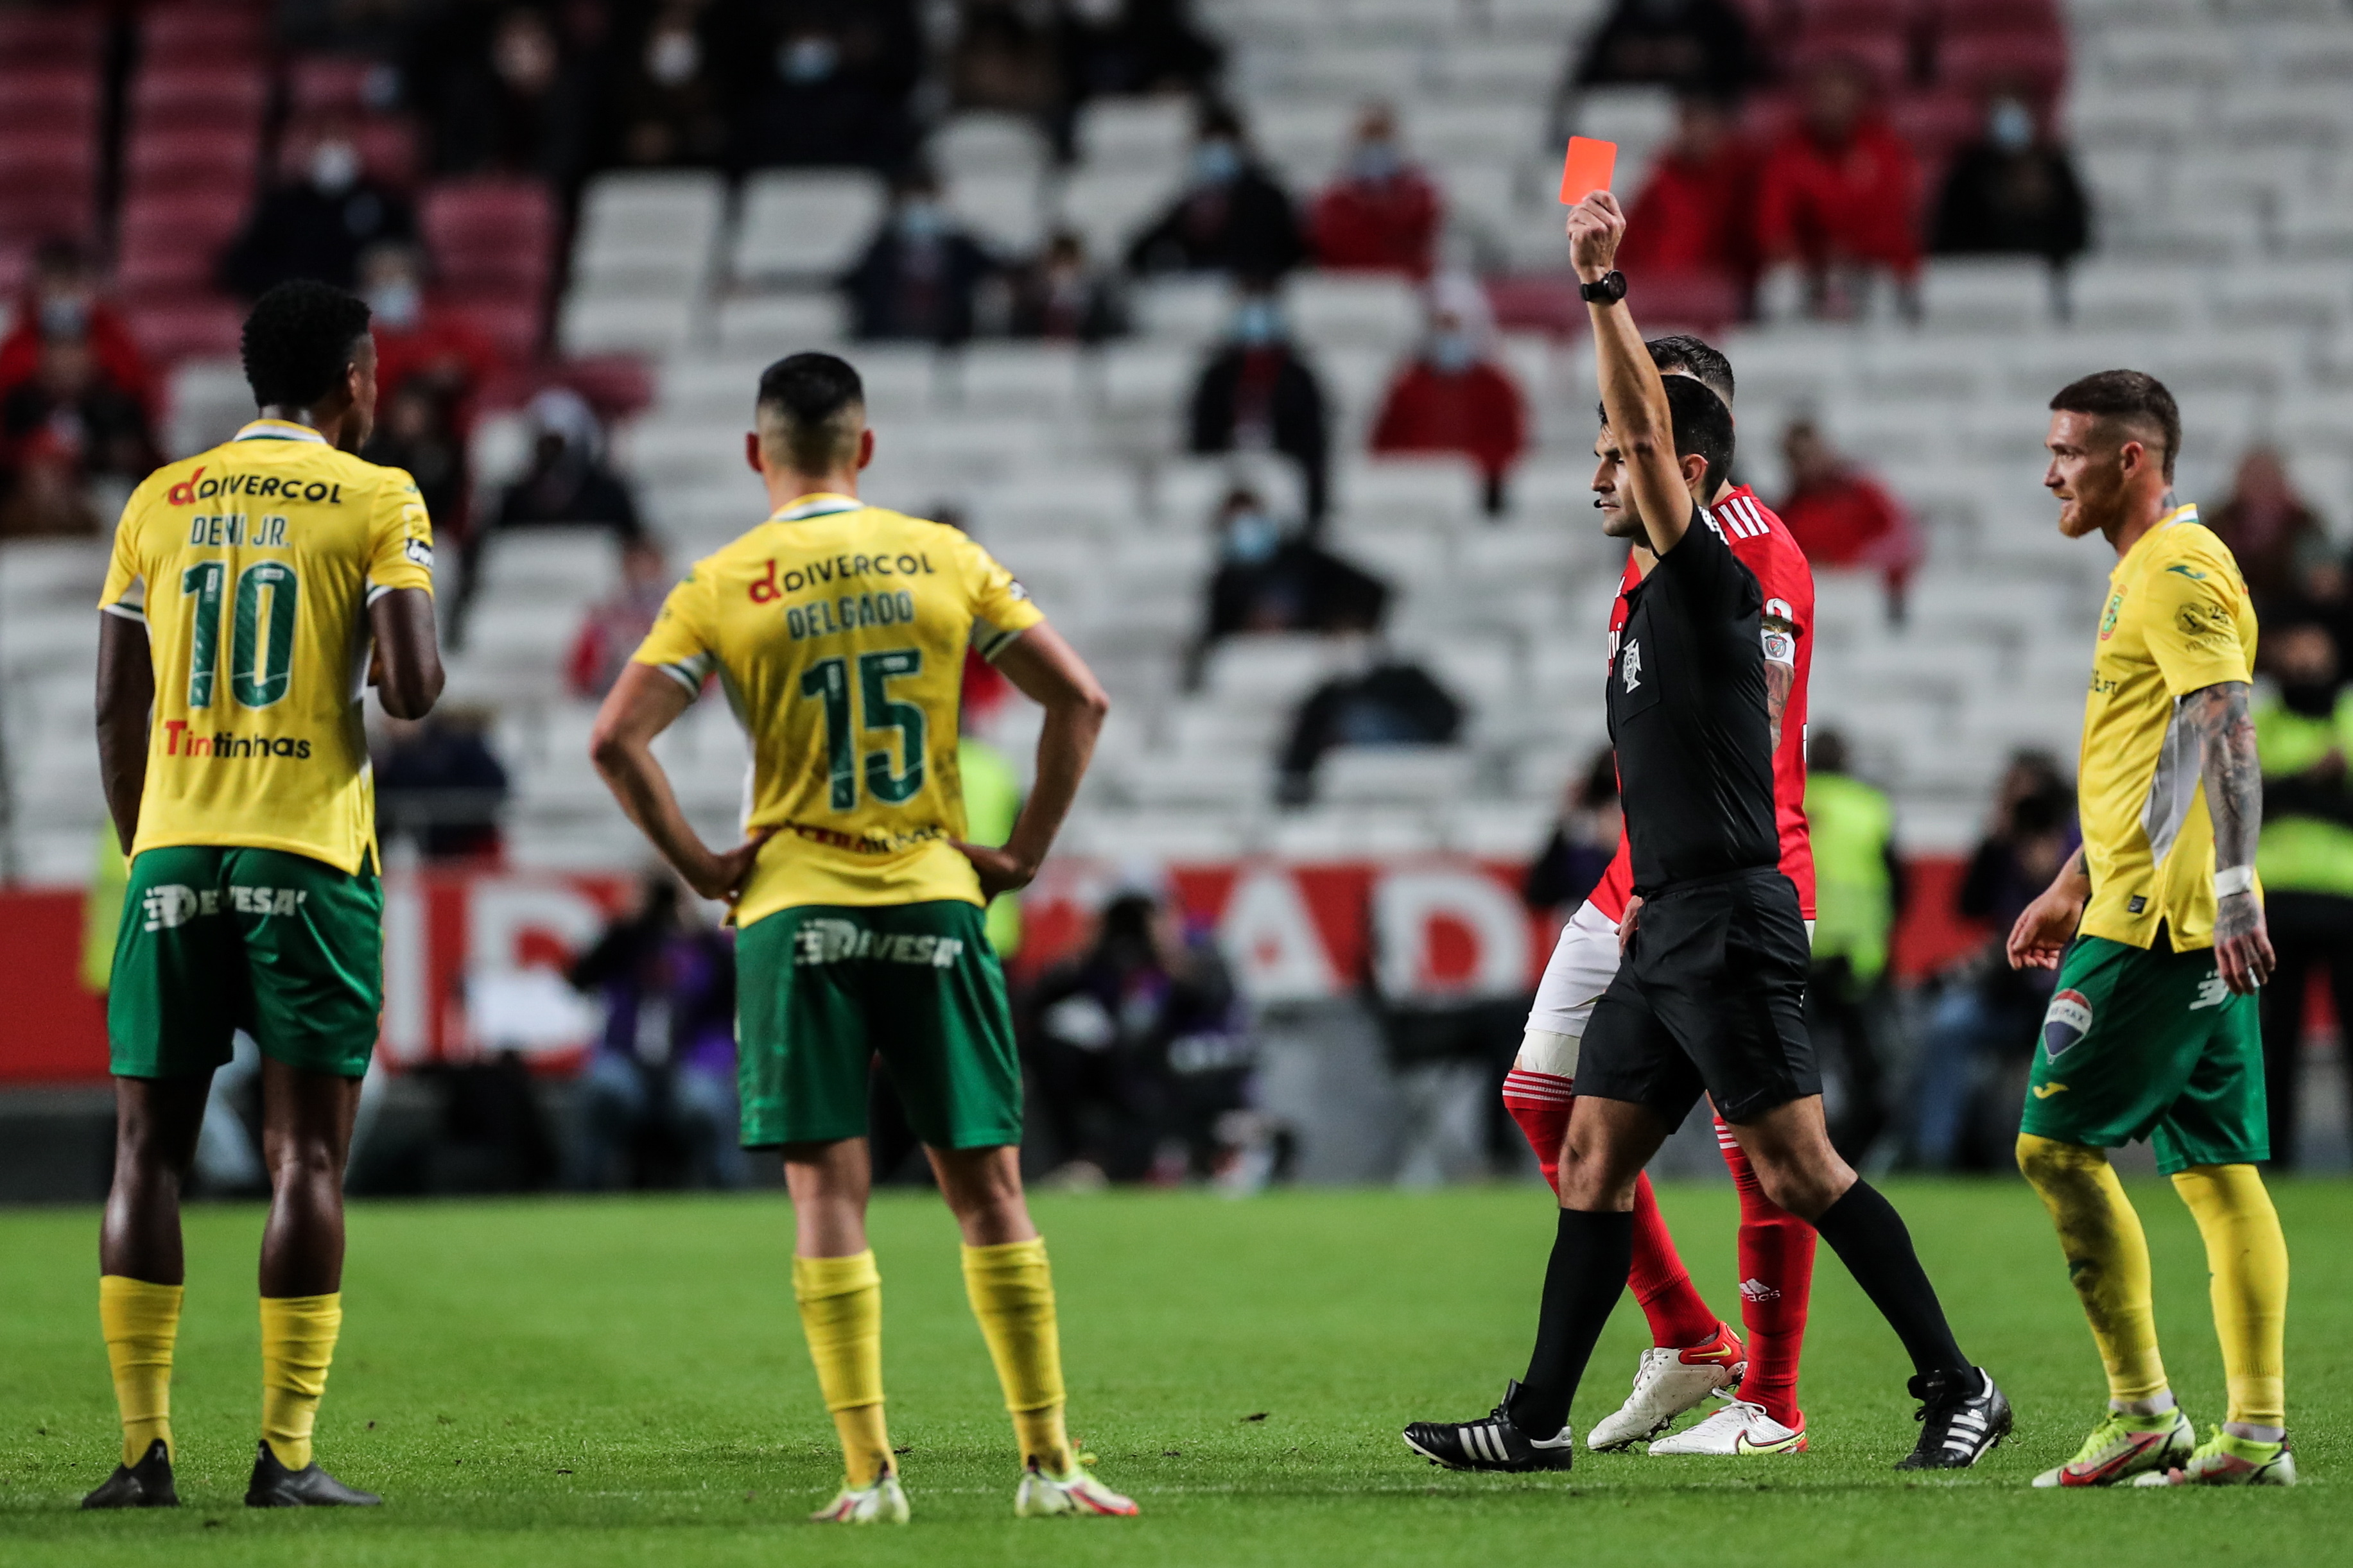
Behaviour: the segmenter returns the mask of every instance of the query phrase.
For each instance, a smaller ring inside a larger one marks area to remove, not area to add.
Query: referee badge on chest
[[[1620,661],[1623,692],[1630,694],[1640,687],[1642,664],[1641,644],[1638,638],[1626,641]]]

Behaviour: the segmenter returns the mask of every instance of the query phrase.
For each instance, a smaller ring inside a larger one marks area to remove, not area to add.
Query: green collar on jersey
[[[326,437],[318,431],[283,420],[262,418],[248,423],[240,429],[233,439],[237,441],[253,440],[287,440],[327,444]]]
[[[828,492],[820,492],[800,498],[773,514],[770,521],[786,522],[863,509],[868,504],[854,498]]]

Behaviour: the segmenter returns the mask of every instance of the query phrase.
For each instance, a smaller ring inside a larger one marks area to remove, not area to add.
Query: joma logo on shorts
[[[806,922],[796,934],[797,965],[809,966],[854,960],[867,960],[945,969],[954,965],[965,945],[961,939],[900,933],[877,933],[849,921],[819,919]]]

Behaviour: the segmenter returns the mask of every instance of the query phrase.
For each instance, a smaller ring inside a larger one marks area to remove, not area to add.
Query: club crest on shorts
[[[2046,1057],[2054,1060],[2085,1036],[2094,1022],[2094,1008],[2084,994],[2073,989],[2062,989],[2054,994],[2046,1012],[2042,1026],[2042,1039]]]

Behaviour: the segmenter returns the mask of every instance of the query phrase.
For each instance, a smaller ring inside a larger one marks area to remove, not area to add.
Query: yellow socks
[[[892,1452],[884,1419],[880,1344],[881,1316],[879,1274],[871,1249],[849,1258],[794,1258],[794,1290],[820,1389],[836,1425],[844,1453],[847,1484],[853,1489],[866,1489],[892,1467]]]
[[[123,1465],[136,1465],[154,1440],[161,1438],[172,1452],[173,1437],[169,1416],[171,1373],[184,1290],[183,1286],[157,1284],[121,1276],[102,1275],[100,1279],[100,1314],[123,1430]]]
[[[1025,1461],[1034,1459],[1051,1475],[1067,1475],[1074,1464],[1064,1424],[1065,1390],[1061,1372],[1054,1292],[1043,1239],[961,1249],[969,1300],[995,1363]]]
[[[2102,1150],[2022,1134],[2017,1147],[2019,1166],[2044,1202],[2054,1221],[2071,1276],[2104,1360],[2112,1398],[2122,1409],[2164,1395],[2168,1387],[2154,1326],[2150,1259],[2142,1225]]]
[[[291,1471],[307,1468],[312,1461],[312,1433],[342,1320],[340,1294],[259,1299],[263,1377],[262,1436],[280,1462]]]
[[[2259,1174],[2253,1164],[2195,1166],[2170,1178],[2194,1216],[2205,1244],[2210,1267],[2211,1306],[2225,1367],[2230,1423],[2269,1428],[2284,1427],[2284,1329],[2288,1279],[2287,1252],[2277,1215]]]

